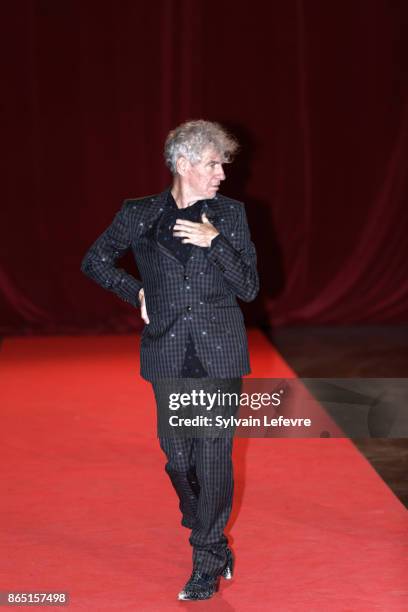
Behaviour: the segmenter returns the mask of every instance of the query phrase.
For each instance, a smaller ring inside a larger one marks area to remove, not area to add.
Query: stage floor
[[[6,338],[0,351],[2,402],[2,521],[3,531],[1,591],[70,592],[70,610],[168,611],[191,607],[220,611],[272,610],[286,612],[399,611],[408,609],[407,510],[349,439],[235,439],[234,450],[236,493],[228,530],[237,561],[234,581],[221,583],[220,593],[207,603],[178,602],[175,597],[192,570],[188,531],[181,526],[176,497],[164,469],[165,459],[156,439],[154,399],[150,384],[139,378],[139,338],[134,336]],[[296,377],[295,371],[259,330],[249,331],[253,377]]]

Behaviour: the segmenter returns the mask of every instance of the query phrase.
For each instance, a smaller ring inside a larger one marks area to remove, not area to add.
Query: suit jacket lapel
[[[154,246],[163,254],[169,258],[180,266],[184,268],[183,263],[178,260],[169,249],[166,248],[163,244],[159,242],[158,238],[158,234],[160,223],[160,218],[158,218],[155,226],[154,237],[153,235]],[[171,188],[169,187],[163,192],[158,196],[160,216],[162,216],[166,208],[168,195]]]

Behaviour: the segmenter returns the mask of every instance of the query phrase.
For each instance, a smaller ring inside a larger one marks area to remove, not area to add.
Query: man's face
[[[207,147],[203,152],[201,161],[193,165],[188,161],[185,172],[182,178],[184,185],[189,189],[191,196],[198,200],[201,199],[209,199],[214,197],[218,190],[221,181],[225,179],[225,174],[223,168],[220,154],[215,151],[212,147]]]

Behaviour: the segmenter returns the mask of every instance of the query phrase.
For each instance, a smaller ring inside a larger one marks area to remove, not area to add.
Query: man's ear
[[[189,161],[183,156],[181,156],[177,159],[176,164],[176,170],[179,175],[184,176],[185,176],[189,166]]]

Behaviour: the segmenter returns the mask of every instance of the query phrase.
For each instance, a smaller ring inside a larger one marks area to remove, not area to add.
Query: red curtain
[[[132,1],[24,0],[1,7],[2,81],[2,225],[0,284],[2,294],[1,333],[73,333],[81,331],[124,331],[142,327],[138,312],[93,284],[79,272],[80,260],[94,239],[110,222],[124,198],[157,193],[171,181],[162,160],[162,145],[168,130],[184,120],[201,117],[222,122],[240,138],[242,153],[230,168],[221,192],[244,201],[258,252],[262,291],[255,303],[245,306],[248,321],[275,325],[304,324],[398,323],[408,321],[407,239],[408,79],[408,4],[402,0],[300,0],[239,2],[198,0],[157,0],[151,4]],[[129,256],[121,265],[138,274]]]

